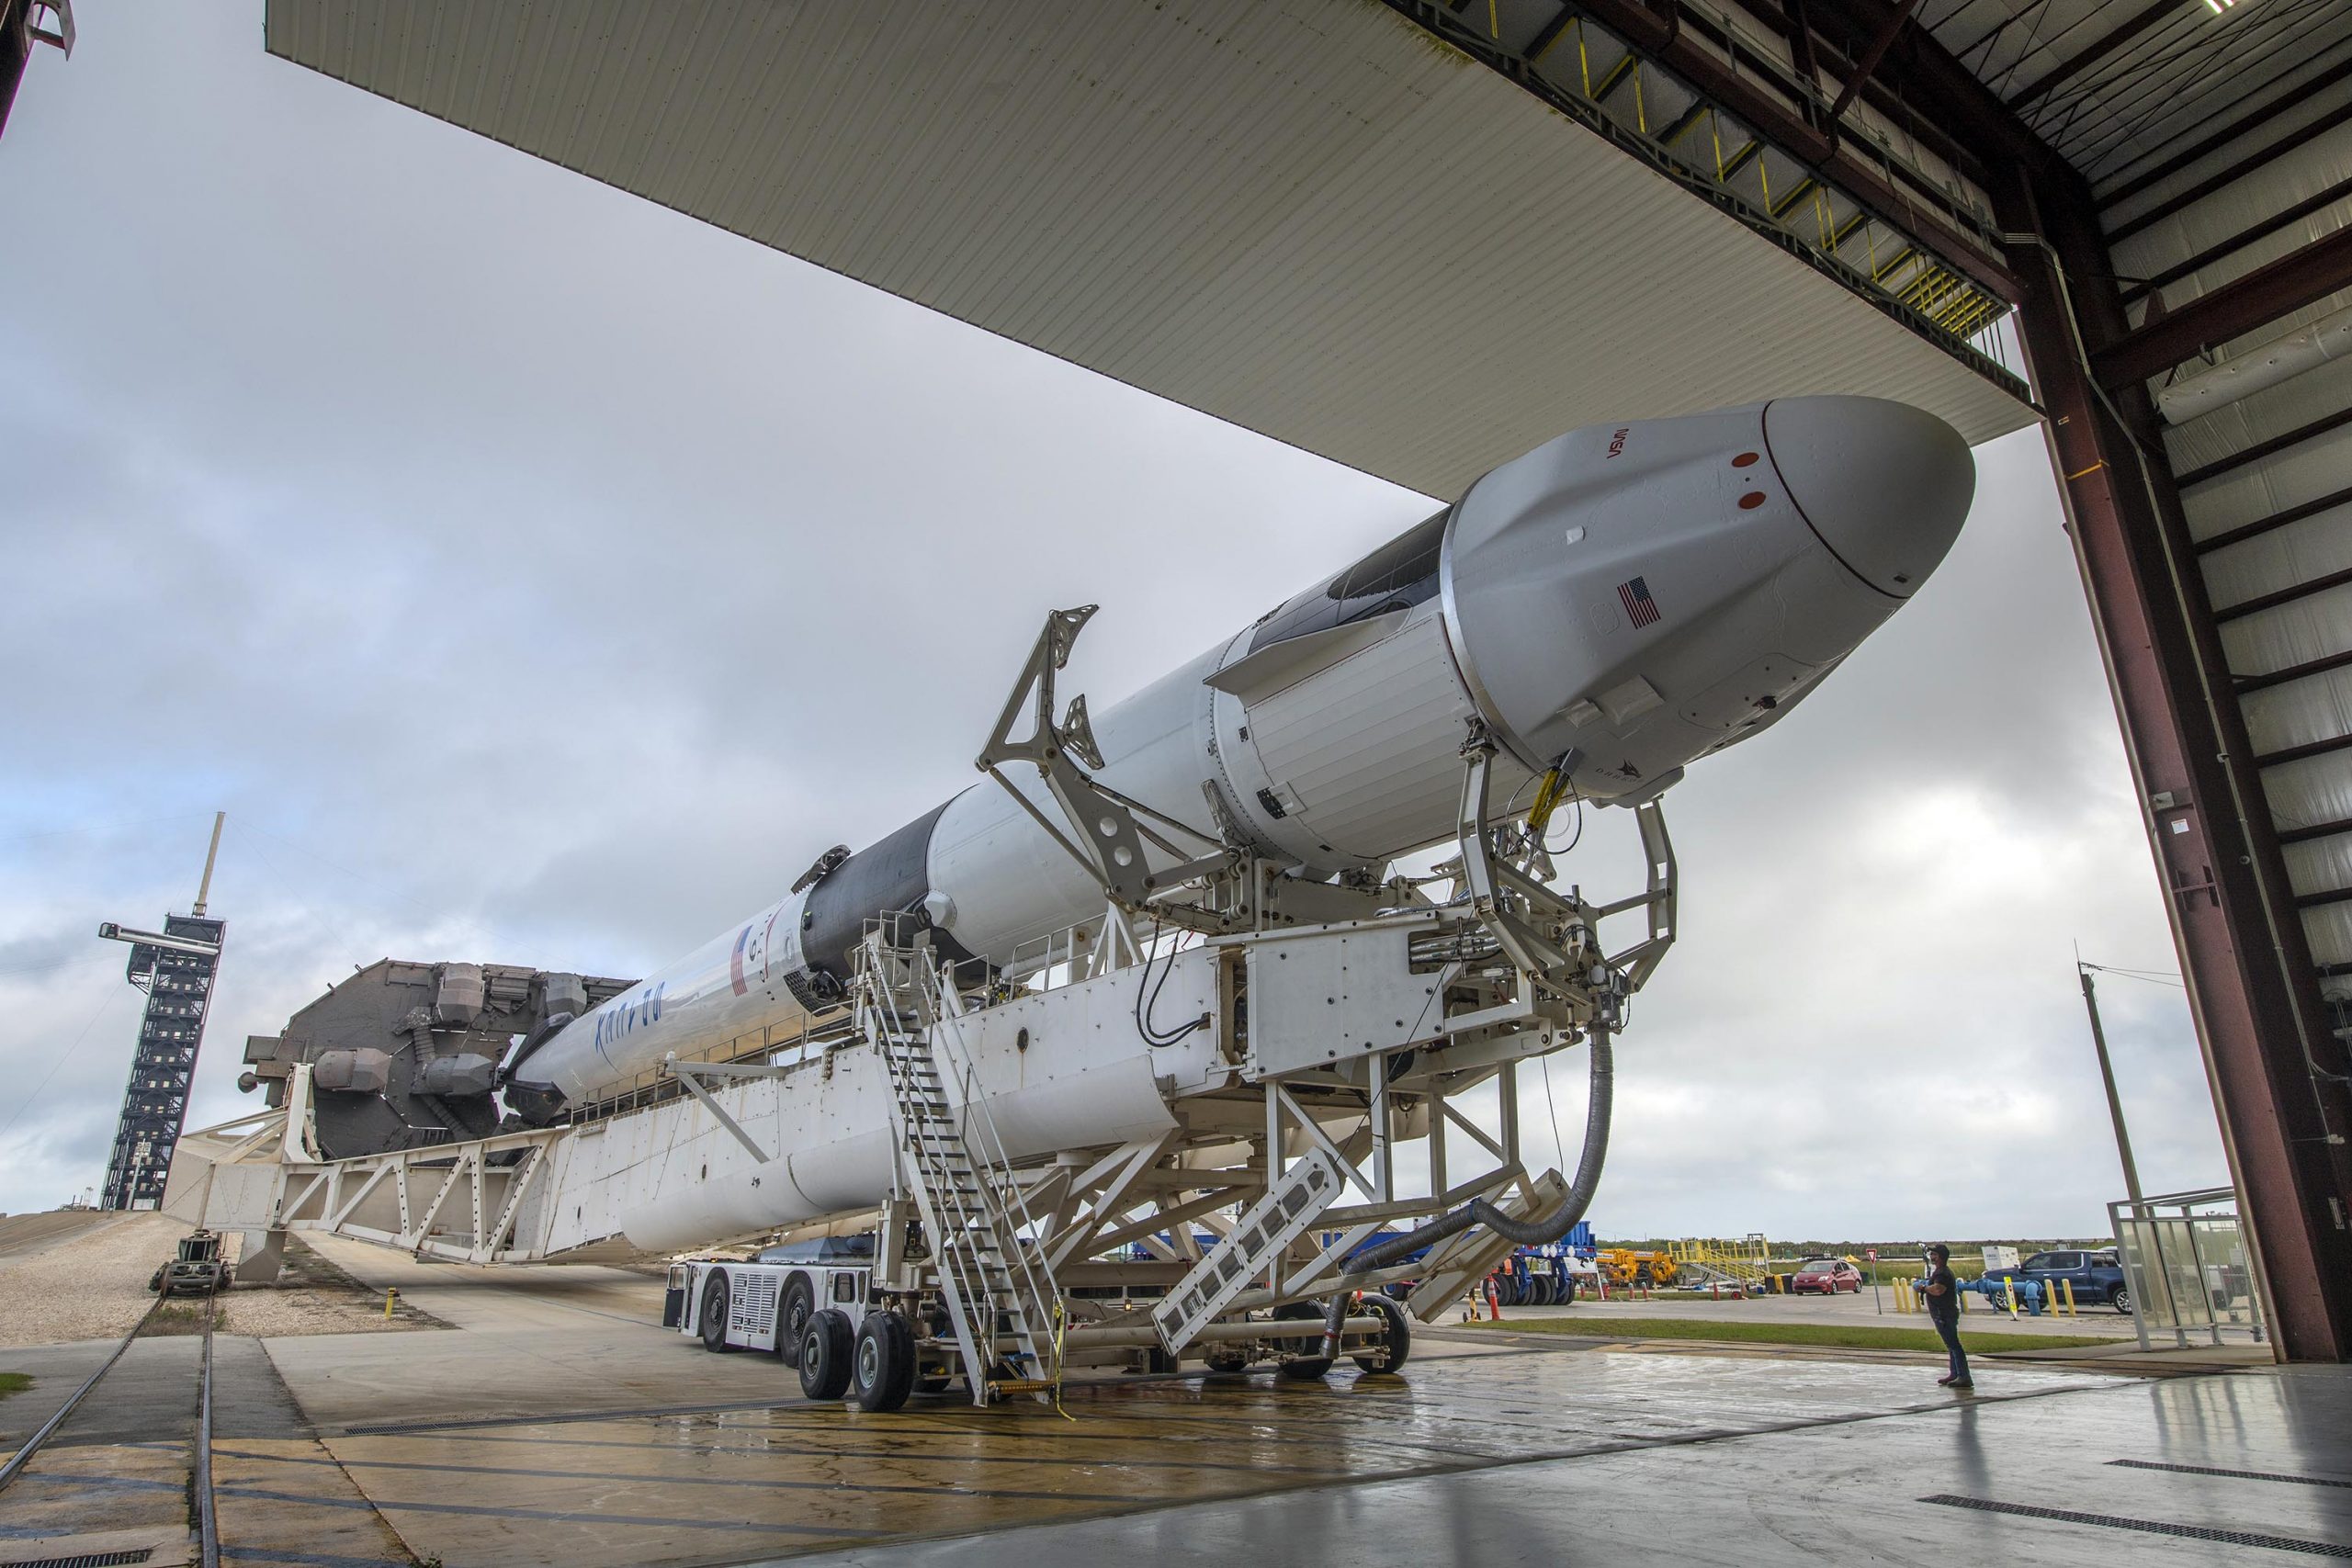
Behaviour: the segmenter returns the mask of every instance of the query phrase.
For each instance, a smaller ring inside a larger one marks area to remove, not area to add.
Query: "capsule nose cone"
[[[1829,550],[1862,581],[1889,596],[1908,597],[1939,563],[1956,536],[1973,499],[1975,472],[1971,453],[1958,432],[1932,414],[1899,402],[1866,397],[1820,396],[1773,400],[1764,411],[1765,439],[1775,467],[1796,507]]]

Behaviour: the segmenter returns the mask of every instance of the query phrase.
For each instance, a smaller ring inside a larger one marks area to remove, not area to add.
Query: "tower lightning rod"
[[[210,879],[212,875],[225,818],[225,810],[217,811],[198,891],[191,910],[192,916],[200,917],[205,916]]]

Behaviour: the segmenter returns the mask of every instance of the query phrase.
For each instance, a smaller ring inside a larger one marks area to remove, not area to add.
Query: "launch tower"
[[[188,916],[167,915],[161,933],[132,931],[107,922],[99,927],[99,936],[132,944],[125,978],[148,996],[100,1201],[108,1210],[153,1209],[160,1206],[174,1150],[184,1124],[189,1091],[226,923],[206,915],[208,894],[225,813],[217,814],[199,890]]]

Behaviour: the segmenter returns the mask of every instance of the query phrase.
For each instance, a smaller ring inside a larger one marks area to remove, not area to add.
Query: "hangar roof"
[[[2315,78],[2352,62],[2352,7],[2338,0],[1925,0],[1917,19],[2061,155],[2103,190],[2158,156],[2229,123],[2283,106]]]
[[[716,0],[688,9],[607,0],[531,6],[438,0],[269,0],[266,41],[273,53],[1111,377],[1441,498],[1491,466],[1572,426],[1819,391],[1894,396],[1939,412],[1975,443],[2026,424],[2034,411],[1996,380],[1724,212],[1382,6],[1349,0],[1171,0],[1156,6],[1074,0],[869,6]]]

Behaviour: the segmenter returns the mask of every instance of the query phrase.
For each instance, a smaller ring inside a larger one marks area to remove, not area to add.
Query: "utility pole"
[[[2099,966],[2077,960],[2078,977],[2089,1018],[2092,1037],[2104,1086],[2129,1199],[2135,1207],[2142,1201],[2142,1191],[2096,997],[2093,974]]]

